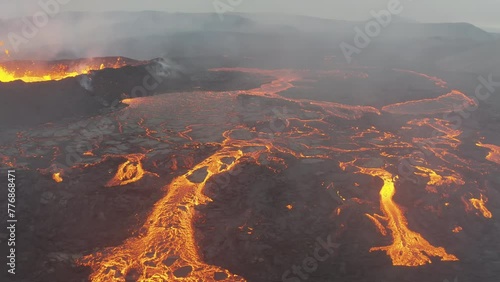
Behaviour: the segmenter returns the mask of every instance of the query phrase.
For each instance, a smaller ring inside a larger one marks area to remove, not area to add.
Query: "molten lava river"
[[[334,86],[363,81],[367,83],[382,70],[371,69],[318,71],[312,70],[227,68],[210,71],[265,75],[272,79],[255,89],[232,91],[201,91],[167,94],[123,100],[128,106],[114,112],[76,122],[49,124],[33,130],[17,132],[15,140],[1,144],[3,166],[35,171],[53,184],[52,195],[57,198],[61,190],[91,189],[88,195],[121,197],[121,193],[136,193],[163,182],[154,192],[158,197],[151,206],[144,207],[144,217],[138,211],[116,239],[109,238],[86,250],[75,250],[71,255],[76,266],[87,270],[91,281],[302,281],[439,281],[456,277],[483,277],[485,281],[500,274],[498,213],[500,209],[497,171],[500,160],[500,146],[466,124],[457,127],[446,117],[456,111],[478,106],[470,95],[449,87],[444,80],[416,72],[403,70],[383,70],[396,77],[418,82],[429,95],[407,94],[407,85],[377,92],[374,85],[371,93],[350,93],[351,88]],[[66,71],[39,76],[10,72],[0,68],[0,81],[61,79],[74,74]],[[326,249],[322,254],[332,256],[323,262],[305,263],[301,272],[294,267],[316,252],[315,242],[329,242],[336,241],[336,250]],[[118,216],[106,222],[107,212],[91,211],[108,224],[120,223],[121,208],[114,210],[111,199],[107,211]],[[328,96],[322,100],[315,85],[319,81],[332,81]]]

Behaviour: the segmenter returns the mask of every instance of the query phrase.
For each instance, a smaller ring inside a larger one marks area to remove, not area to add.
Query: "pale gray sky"
[[[354,20],[363,20],[370,17],[369,10],[380,10],[387,6],[388,0],[63,0],[69,3],[63,6],[64,11],[103,11],[116,10],[123,11],[158,10],[173,12],[215,12],[213,2],[220,1],[224,3],[242,1],[234,8],[234,12],[282,13],[315,16],[324,18]],[[500,0],[399,0],[404,8],[402,16],[425,22],[468,22],[483,27],[500,27],[500,18],[497,13],[500,9]],[[54,0],[0,0],[0,17],[28,16],[39,10],[38,2],[56,1]]]

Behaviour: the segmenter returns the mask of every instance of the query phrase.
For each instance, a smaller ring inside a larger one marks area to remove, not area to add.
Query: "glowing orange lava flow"
[[[390,246],[380,247],[373,247],[369,251],[386,251],[391,258],[393,265],[402,266],[419,266],[431,263],[430,257],[440,257],[442,261],[456,261],[459,259],[453,255],[447,253],[445,249],[441,247],[436,247],[432,245],[418,233],[409,229],[407,221],[399,206],[392,200],[395,193],[395,187],[392,174],[381,168],[367,168],[359,167],[362,173],[374,176],[380,177],[384,182],[383,186],[380,192],[381,200],[381,208],[388,222],[388,229],[392,231],[393,242]]]
[[[488,200],[488,198],[487,198],[481,194],[480,199],[471,198],[469,201],[474,207],[475,208],[480,211],[485,218],[492,218],[492,214],[488,209],[486,206],[486,204]]]
[[[144,154],[132,154],[127,156],[127,161],[120,165],[115,175],[111,180],[107,182],[106,187],[120,186],[135,182],[141,179],[146,174],[142,166],[141,160],[144,158]]]
[[[490,149],[490,151],[486,158],[488,160],[495,163],[500,164],[500,146],[499,146],[488,144],[477,143],[476,145],[480,147],[482,147]]]
[[[191,171],[173,180],[171,184],[166,187],[168,191],[166,196],[156,203],[151,214],[146,221],[143,227],[146,233],[138,237],[128,239],[121,246],[109,249],[102,253],[93,254],[82,259],[80,263],[87,266],[91,266],[94,271],[91,275],[91,281],[126,281],[124,277],[132,275],[135,281],[215,281],[214,277],[222,277],[229,281],[245,281],[244,279],[218,267],[205,264],[199,254],[192,224],[192,220],[195,215],[194,206],[211,201],[203,192],[206,182],[212,176],[232,169],[243,155],[242,151],[231,147],[225,147],[194,167]],[[233,157],[233,162],[228,165],[221,160]]]
[[[10,82],[18,80],[21,80],[28,83],[56,80],[62,80],[62,79],[90,73],[91,71],[100,70],[107,68],[120,68],[128,64],[121,58],[114,60],[103,59],[93,62],[83,62],[80,64],[74,66],[70,66],[64,63],[60,63],[52,66],[42,66],[42,63],[33,62],[29,64],[25,62],[10,62],[0,65],[0,82]]]
[[[129,238],[121,246],[109,248],[101,252],[88,255],[77,262],[81,265],[90,266],[93,271],[90,277],[91,281],[124,281],[129,277],[135,281],[212,281],[216,280],[233,281],[245,281],[245,279],[231,273],[224,269],[206,264],[199,254],[194,229],[192,224],[196,206],[212,200],[203,194],[207,181],[213,176],[233,169],[242,157],[251,157],[258,161],[261,152],[268,152],[272,149],[289,153],[297,157],[306,157],[284,147],[275,146],[267,139],[240,140],[231,138],[232,129],[221,134],[227,139],[221,144],[222,149],[212,155],[194,167],[187,173],[174,179],[166,188],[167,194],[155,204],[151,213],[142,228],[144,232],[138,237]],[[300,77],[287,70],[269,71],[277,76],[276,80],[259,88],[246,91],[253,94],[272,97],[277,96],[277,92],[285,90],[293,86],[290,82]],[[120,166],[117,175],[109,182],[115,185],[123,185],[125,179],[131,179],[138,180],[142,167],[139,160],[134,161],[128,156],[129,160]],[[363,111],[362,107],[354,106],[350,107],[344,106],[342,116],[353,118]],[[127,100],[126,102],[134,106],[134,100]],[[227,163],[228,158],[232,159],[232,164]],[[244,69],[252,72],[261,70]],[[230,94],[239,94],[239,91],[234,91]],[[253,150],[243,150],[250,147]]]
[[[415,172],[416,175],[427,176],[429,177],[429,182],[428,180],[427,185],[432,186],[438,186],[455,184],[458,185],[464,185],[465,183],[460,177],[459,175],[455,175],[443,176],[439,174],[435,171],[429,168],[420,166],[416,166],[415,168],[422,172]]]
[[[246,281],[242,278],[222,268],[204,263],[196,241],[193,220],[196,215],[195,207],[212,201],[203,193],[209,178],[231,170],[244,158],[251,156],[261,165],[259,161],[261,154],[273,150],[291,155],[297,158],[328,158],[327,153],[317,152],[306,154],[292,149],[266,138],[262,139],[241,140],[231,138],[234,132],[243,128],[237,128],[221,134],[226,138],[221,144],[221,149],[198,164],[186,173],[176,178],[165,188],[165,195],[156,203],[137,236],[128,239],[118,246],[107,248],[102,251],[88,255],[79,260],[77,264],[92,267],[91,281],[197,281]],[[380,191],[380,205],[384,216],[374,215],[367,215],[381,234],[385,236],[390,234],[393,240],[391,245],[383,247],[373,247],[370,251],[385,250],[390,257],[393,265],[404,266],[417,266],[431,263],[431,258],[438,257],[445,261],[455,261],[459,259],[453,255],[448,254],[444,248],[431,245],[422,235],[409,229],[407,220],[400,207],[394,202],[395,186],[393,176],[383,168],[366,168],[358,167],[361,173],[382,178],[384,184]],[[272,82],[251,90],[226,92],[230,96],[249,93],[253,95],[279,99],[319,109],[320,115],[341,117],[345,119],[358,119],[365,113],[381,114],[378,109],[367,106],[352,106],[329,102],[321,102],[304,99],[293,99],[280,96],[280,92],[294,87],[293,82],[301,79],[306,72],[286,70],[230,69],[214,69],[211,71],[239,71],[269,75],[276,78]],[[119,166],[118,171],[108,185],[123,185],[140,179],[144,173],[141,163],[143,156],[129,155],[127,161]],[[404,111],[407,106],[425,107],[431,104],[437,106],[433,109],[448,110],[450,105],[458,101],[462,105],[468,98],[460,92],[454,91],[449,94],[433,99],[417,101],[396,106],[391,110]],[[429,178],[429,185],[449,184],[458,183],[458,178],[446,178],[439,175],[437,171],[422,167],[418,170]],[[351,152],[351,149],[341,149],[303,144],[303,149],[322,149],[337,152]],[[454,131],[450,133],[438,122],[425,122],[447,133],[446,137],[453,141],[458,133]],[[385,133],[377,143],[381,148],[383,143],[397,138],[390,134]],[[354,161],[341,163],[341,168],[357,167]],[[138,100],[133,99],[125,101],[133,108],[137,106]],[[277,138],[287,137],[285,133],[279,133]],[[373,129],[373,134],[381,134],[379,130]],[[291,134],[303,134],[299,130]],[[291,204],[287,209],[294,209]],[[321,133],[318,129],[315,134]],[[356,151],[366,150],[362,148]]]
[[[52,177],[54,181],[59,183],[63,181],[63,178],[61,177],[61,173],[54,173],[52,176]]]
[[[463,93],[457,90],[453,90],[450,92],[436,98],[417,100],[393,104],[382,107],[382,110],[394,114],[419,115],[427,114],[447,113],[466,108],[470,106],[477,106],[477,103]]]

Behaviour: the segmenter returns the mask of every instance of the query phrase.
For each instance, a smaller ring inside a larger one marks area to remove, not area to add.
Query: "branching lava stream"
[[[391,258],[394,265],[405,266],[417,266],[431,263],[430,257],[440,257],[442,261],[458,261],[457,257],[447,253],[445,249],[441,247],[436,247],[432,245],[418,233],[409,229],[407,221],[399,206],[394,202],[393,197],[395,193],[395,184],[392,174],[381,168],[370,168],[358,167],[362,173],[381,178],[384,183],[380,191],[381,203],[381,208],[385,216],[388,223],[388,228],[392,231],[393,242],[391,245],[383,247],[373,247],[369,251],[386,251]]]

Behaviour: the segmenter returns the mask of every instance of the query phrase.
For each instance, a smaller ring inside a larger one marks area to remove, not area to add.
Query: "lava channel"
[[[369,252],[376,251],[385,251],[390,257],[394,266],[419,266],[432,263],[430,257],[440,257],[442,261],[458,261],[457,257],[447,253],[443,247],[436,247],[432,245],[418,233],[409,229],[407,221],[399,206],[394,202],[393,197],[395,193],[395,189],[394,180],[392,174],[381,168],[370,168],[358,167],[361,173],[374,176],[379,177],[384,181],[383,187],[380,191],[381,203],[381,208],[387,221],[388,227],[392,234],[393,242],[391,245],[382,247],[372,247]]]
[[[171,184],[167,186],[167,195],[157,202],[142,229],[144,234],[126,240],[121,246],[110,248],[102,252],[89,255],[79,260],[79,264],[89,266],[94,270],[89,279],[96,282],[123,281],[132,278],[136,281],[210,281],[226,279],[224,281],[245,281],[244,279],[221,268],[204,263],[199,254],[192,224],[192,220],[195,214],[194,206],[210,201],[203,193],[206,182],[212,176],[231,170],[243,155],[242,151],[231,147],[225,147],[200,163],[187,173],[174,179]],[[221,160],[233,157],[234,162],[228,165]]]

